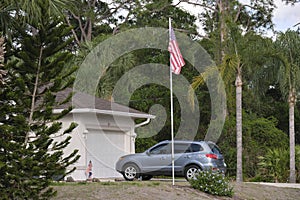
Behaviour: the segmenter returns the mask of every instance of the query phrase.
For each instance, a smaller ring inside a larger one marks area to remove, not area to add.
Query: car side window
[[[199,144],[191,144],[191,148],[192,152],[196,152],[203,151],[204,150],[202,146]]]
[[[174,147],[174,152],[175,154],[182,153],[189,153],[191,152],[189,144],[182,144],[178,143],[180,144],[175,144]]]
[[[166,154],[170,153],[169,146],[171,145],[166,144],[162,144],[158,146],[157,146],[154,148],[150,150],[150,154]]]

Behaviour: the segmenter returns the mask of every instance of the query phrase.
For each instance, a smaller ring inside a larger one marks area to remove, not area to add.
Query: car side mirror
[[[146,155],[150,156],[150,152],[148,151],[146,151]]]

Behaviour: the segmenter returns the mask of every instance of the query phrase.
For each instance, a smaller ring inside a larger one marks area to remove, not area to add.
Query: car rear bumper
[[[225,174],[226,172],[226,166],[221,166],[210,163],[208,164],[203,166],[203,170],[210,171],[210,170],[212,171],[219,172]]]

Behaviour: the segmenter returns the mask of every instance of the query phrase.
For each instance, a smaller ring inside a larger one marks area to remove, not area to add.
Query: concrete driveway
[[[264,185],[277,187],[288,188],[295,188],[300,189],[300,184],[294,183],[274,183],[258,182],[249,182],[247,183],[258,184]]]

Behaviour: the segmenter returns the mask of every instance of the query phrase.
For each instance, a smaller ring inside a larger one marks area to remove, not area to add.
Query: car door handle
[[[161,157],[160,160],[165,160],[167,158],[165,157]]]

